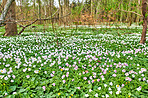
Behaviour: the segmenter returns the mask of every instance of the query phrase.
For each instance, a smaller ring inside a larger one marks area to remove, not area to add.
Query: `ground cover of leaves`
[[[57,38],[55,38],[54,34],[49,32],[47,34],[37,33],[39,35],[34,34],[30,34],[26,33],[21,36],[11,37],[0,37],[0,97],[13,98],[27,98],[31,97],[36,98],[52,98],[56,97],[67,98],[65,97],[74,98],[83,98],[88,97],[92,98],[97,97],[121,98],[125,97],[146,98],[148,95],[148,44],[141,45],[139,44],[140,38],[140,34],[126,35],[122,35],[118,36],[115,34],[109,32],[104,34],[92,31],[90,32],[85,31],[85,32],[80,31],[72,32],[69,30],[62,33],[58,38],[59,46],[57,46]]]

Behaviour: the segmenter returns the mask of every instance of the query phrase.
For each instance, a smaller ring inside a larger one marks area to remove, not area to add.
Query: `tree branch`
[[[18,35],[22,35],[21,34],[25,29],[26,28],[31,25],[37,22],[37,21],[44,20],[49,20],[62,18],[69,16],[71,13],[70,13],[66,15],[58,18],[54,17],[56,18],[52,18],[42,19],[37,19],[32,22],[29,24],[25,26],[21,25],[19,25],[23,28],[22,29],[19,33]]]
[[[118,10],[126,12],[135,14],[139,16],[144,17],[142,15],[132,11],[128,11],[119,9]]]

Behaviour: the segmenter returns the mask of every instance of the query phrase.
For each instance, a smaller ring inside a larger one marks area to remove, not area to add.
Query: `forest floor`
[[[11,37],[4,37],[0,34],[0,97],[13,98],[17,97],[26,98],[32,97],[35,98],[50,98],[54,97],[67,98],[65,97],[74,98],[83,98],[88,97],[92,98],[96,97],[101,98],[101,97],[120,98],[130,97],[141,98],[147,98],[148,94],[148,41],[143,45],[139,44],[141,36],[142,29],[112,28],[80,28],[76,29],[69,29],[65,30],[61,29],[56,29],[54,34],[51,30],[43,32],[37,31],[33,31],[29,30],[23,33],[19,36]],[[148,40],[148,34],[147,37]]]

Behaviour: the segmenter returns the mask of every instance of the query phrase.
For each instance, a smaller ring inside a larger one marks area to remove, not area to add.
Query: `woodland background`
[[[38,18],[48,18],[52,16],[56,17],[56,19],[54,19],[54,22],[60,25],[64,24],[65,25],[79,24],[80,25],[90,25],[99,24],[105,22],[109,22],[110,24],[114,22],[121,22],[128,23],[129,27],[132,23],[138,23],[138,24],[142,22],[141,13],[141,0],[81,0],[58,0],[58,2],[55,2],[55,0],[16,0],[16,20],[24,20],[19,23],[22,24],[26,24],[31,21]],[[39,21],[38,24],[47,24],[51,22],[51,21],[46,20],[48,21]],[[1,13],[3,9],[4,8],[2,2],[1,3]],[[62,18],[58,18],[64,16],[67,15],[69,16]],[[3,0],[5,1],[7,0]]]

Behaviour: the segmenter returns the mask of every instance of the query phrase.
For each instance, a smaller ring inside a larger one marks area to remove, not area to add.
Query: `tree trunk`
[[[39,20],[40,18],[39,24],[41,24],[41,2],[42,1],[38,0],[38,8]]]
[[[137,13],[138,13],[142,12],[138,9],[140,9],[140,1],[142,0],[138,0],[137,7]],[[140,18],[137,14],[136,22],[138,23],[140,20]]]
[[[4,36],[14,36],[18,34],[17,31],[17,24],[13,21],[16,20],[15,6],[16,4],[15,5],[15,0],[13,0],[10,6],[7,14],[6,15],[5,20],[7,20],[6,23],[5,27],[5,31]],[[7,0],[3,0],[3,4],[5,5],[5,8],[7,4]],[[8,0],[10,1],[12,0]]]
[[[14,0],[9,0],[7,3],[7,0],[3,0],[2,3],[3,10],[0,18],[1,22],[0,20],[0,25],[3,24],[3,23],[5,19],[9,9],[11,5]]]
[[[142,34],[140,42],[142,44],[144,44],[146,40],[146,36],[147,28],[147,18],[148,16],[146,16],[147,10],[147,0],[142,0],[142,7],[143,21],[143,27]]]
[[[61,4],[61,0],[58,0],[59,4],[59,16],[57,17],[62,17],[61,16],[62,8]],[[59,25],[61,25],[61,19],[59,18],[59,19],[58,22],[59,20]]]

